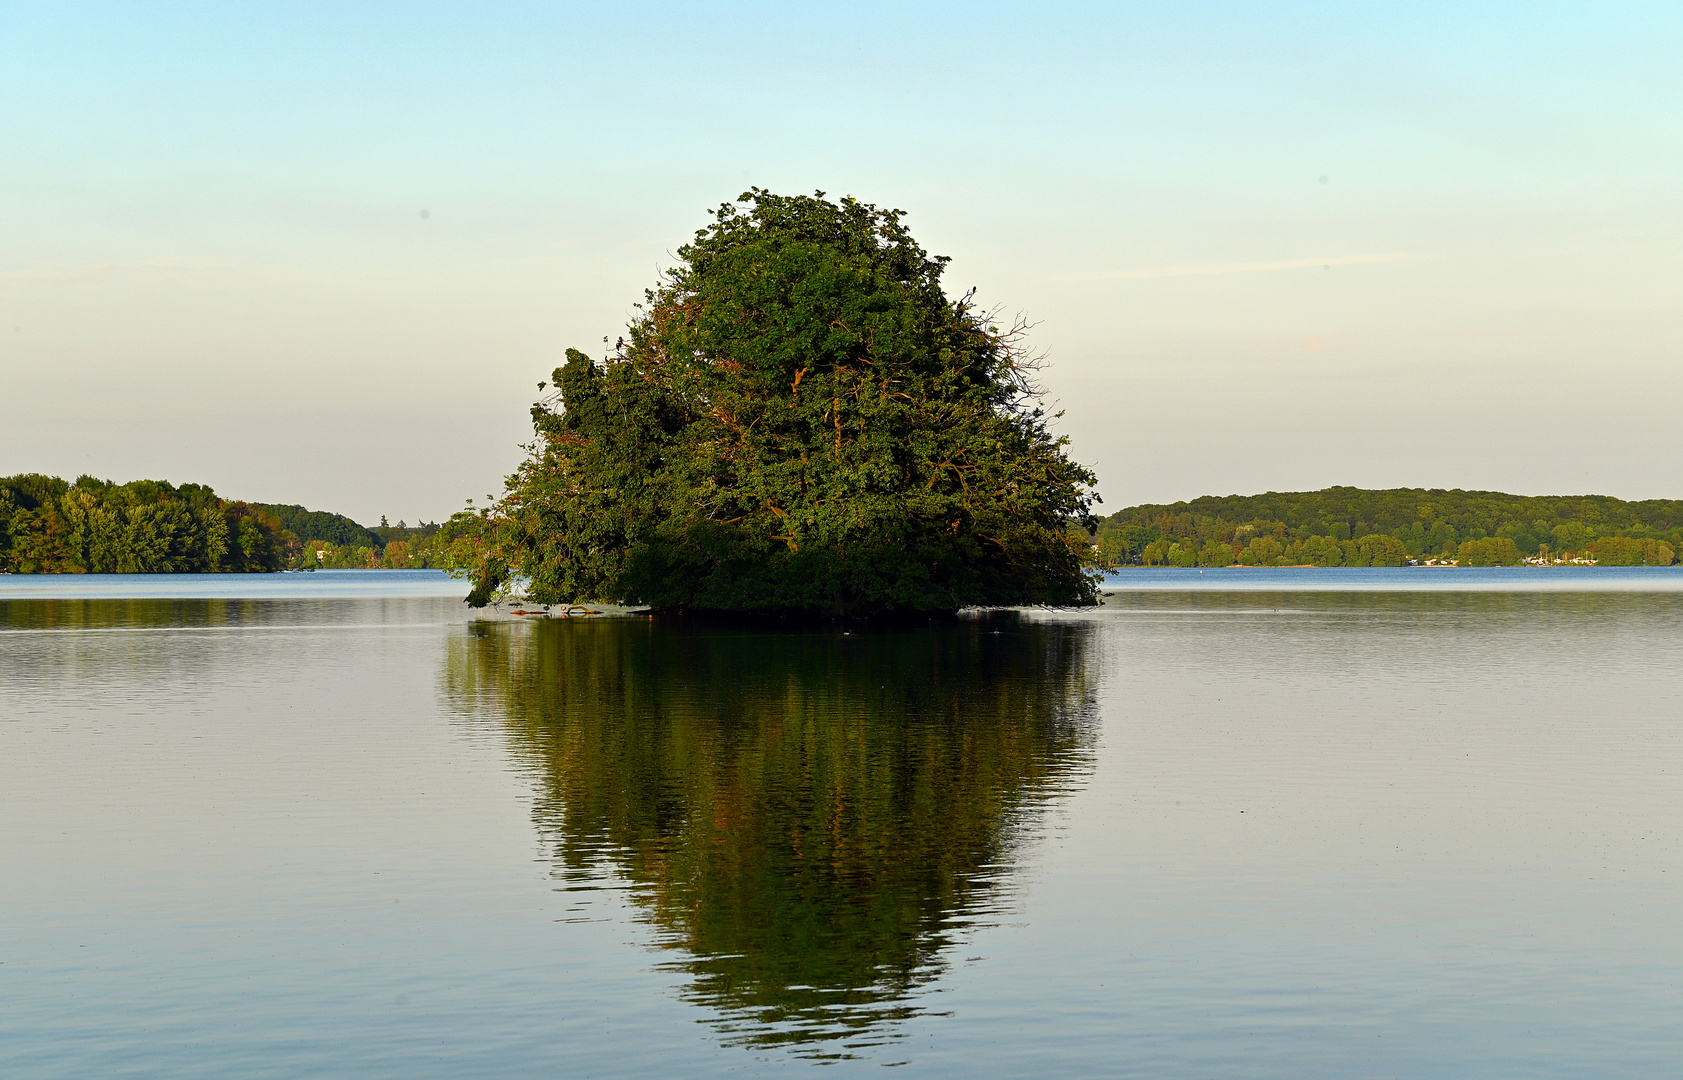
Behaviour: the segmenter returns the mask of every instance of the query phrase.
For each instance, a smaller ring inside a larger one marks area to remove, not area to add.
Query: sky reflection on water
[[[244,599],[354,598],[371,596],[464,598],[472,584],[437,570],[314,570],[271,574],[0,574],[0,598],[31,599],[191,598]]]
[[[539,624],[474,621],[454,597],[0,600],[0,1075],[480,1076],[780,1074],[828,1061],[831,1075],[895,1064],[918,1075],[1209,1077],[1657,1076],[1683,1056],[1676,1014],[1683,950],[1675,903],[1683,840],[1683,597],[1666,592],[1131,590],[1086,613],[1034,613],[882,635],[759,634],[640,619]]]

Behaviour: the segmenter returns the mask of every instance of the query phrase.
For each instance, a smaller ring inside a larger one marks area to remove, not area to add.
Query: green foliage
[[[1667,543],[1650,538],[1611,537],[1592,542],[1587,548],[1598,564],[1611,566],[1670,565],[1675,561],[1675,549]]]
[[[1595,540],[1595,532],[1593,528],[1578,521],[1566,521],[1554,527],[1550,534],[1558,551],[1583,551]]]
[[[207,486],[146,480],[120,485],[83,475],[73,483],[37,474],[0,478],[0,571],[19,573],[116,573],[269,572],[288,567],[364,567],[443,568],[454,533],[435,524],[366,529],[343,516],[291,506],[274,506],[221,499]],[[305,530],[303,537],[288,527],[289,523]]]
[[[1093,603],[1095,585],[1080,563],[1088,545],[1065,530],[1072,518],[1090,527],[1091,473],[1068,460],[1039,405],[1019,327],[1002,329],[964,300],[949,302],[939,281],[947,259],[927,256],[901,224],[901,213],[847,200],[779,196],[757,189],[728,205],[678,253],[683,262],[652,292],[618,348],[601,365],[574,349],[553,376],[559,396],[532,409],[537,442],[496,506],[459,522],[475,541],[458,547],[462,568],[480,579],[470,602],[481,602],[512,572],[539,602],[619,601],[675,610],[849,615],[949,611],[968,605]]]
[[[362,546],[376,548],[383,546],[384,541],[375,531],[367,529],[345,516],[322,511],[311,511],[299,505],[257,504],[257,509],[272,514],[279,522],[281,528],[294,534],[300,543],[323,541],[335,546]]]
[[[1273,566],[1280,565],[1285,554],[1285,548],[1278,540],[1271,536],[1254,537],[1239,554],[1237,560],[1240,565],[1261,566]]]
[[[1525,557],[1510,537],[1499,536],[1470,540],[1462,543],[1457,550],[1457,564],[1464,566],[1505,566],[1520,565]]]
[[[1302,545],[1300,557],[1304,563],[1320,566],[1335,567],[1344,565],[1344,550],[1337,540],[1330,536],[1319,535],[1309,537]]]
[[[453,565],[449,550],[456,531],[455,526],[430,523],[410,527],[401,522],[396,526],[385,525],[369,530],[356,526],[364,535],[342,544],[322,539],[311,539],[303,542],[290,564],[296,568],[345,569],[446,569]],[[324,514],[320,516],[349,520]]]
[[[1198,565],[1208,567],[1225,567],[1231,565],[1235,562],[1235,554],[1231,546],[1218,540],[1212,540],[1198,553]]]
[[[1101,521],[1090,543],[1096,565],[1191,565],[1184,552],[1206,552],[1216,542],[1234,547],[1240,565],[1396,566],[1426,560],[1456,561],[1464,543],[1500,539],[1525,558],[1623,565],[1664,565],[1683,549],[1683,500],[1628,502],[1604,496],[1526,497],[1490,492],[1432,489],[1368,490],[1342,487],[1313,492],[1201,498],[1171,505],[1145,505],[1126,508]],[[1506,546],[1483,545],[1477,558],[1511,558]],[[1639,549],[1612,540],[1627,540],[1647,545]]]
[[[1345,565],[1368,567],[1395,567],[1405,565],[1410,558],[1403,542],[1393,537],[1381,534],[1369,534],[1344,545],[1346,549]]]
[[[0,570],[17,573],[120,573],[265,572],[280,568],[283,548],[291,539],[273,516],[249,504],[220,499],[206,486],[145,480],[119,485],[84,475],[70,485],[58,478],[30,474],[0,479]]]

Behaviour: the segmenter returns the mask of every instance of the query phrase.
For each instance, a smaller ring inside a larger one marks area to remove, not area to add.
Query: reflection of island
[[[461,707],[499,716],[546,786],[536,815],[564,877],[588,880],[609,872],[625,878],[663,944],[686,954],[674,966],[692,976],[685,996],[715,1009],[731,1043],[790,1044],[801,1053],[831,1055],[880,1041],[885,1024],[916,1012],[906,998],[942,968],[941,953],[959,927],[997,907],[1004,861],[1028,809],[1061,788],[1087,762],[1091,626],[1005,617],[921,631],[857,635],[767,634],[630,620],[524,626],[486,623],[455,640],[448,670],[449,693]]]

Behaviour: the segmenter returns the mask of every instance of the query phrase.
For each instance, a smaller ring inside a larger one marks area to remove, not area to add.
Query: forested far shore
[[[434,523],[363,526],[345,516],[294,505],[266,504],[220,498],[209,486],[148,480],[119,484],[84,475],[71,482],[35,473],[0,478],[0,573],[257,573],[310,568],[443,568],[451,528]]]
[[[1675,564],[1683,547],[1683,500],[1651,500],[1630,502],[1607,496],[1519,496],[1495,492],[1434,489],[1366,489],[1335,487],[1319,491],[1241,496],[1206,496],[1183,503],[1134,505],[1103,518],[1091,536],[1096,565],[1109,568],[1125,566],[1399,566],[1414,563],[1450,563],[1466,566],[1572,563],[1627,566]]]
[[[1614,565],[1673,565],[1683,550],[1683,500],[1626,501],[1606,496],[1524,496],[1454,489],[1364,489],[1337,487],[1315,492],[1203,497],[1183,503],[1134,505],[1103,518],[1091,538],[1096,566],[1111,568],[1127,566],[1394,566],[1431,561],[1483,566],[1530,562]],[[364,526],[345,516],[298,506],[223,499],[205,485],[142,480],[120,485],[85,475],[71,482],[37,473],[0,478],[0,573],[246,573],[312,568],[448,568],[457,526],[433,523]]]

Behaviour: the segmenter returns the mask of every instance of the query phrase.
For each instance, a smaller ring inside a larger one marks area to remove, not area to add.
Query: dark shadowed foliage
[[[665,610],[863,615],[952,611],[967,605],[1086,604],[1096,595],[1066,526],[1089,521],[1091,473],[1068,460],[1031,381],[1037,360],[1024,351],[1021,326],[1004,330],[964,300],[949,301],[940,281],[947,259],[926,255],[894,212],[848,199],[779,196],[757,189],[720,209],[689,245],[605,362],[572,349],[554,376],[556,394],[533,408],[536,443],[499,504],[478,517],[478,546],[465,546],[461,562],[481,577],[470,603],[482,603],[510,571],[524,579],[529,596],[545,602],[607,601],[646,604]]]

